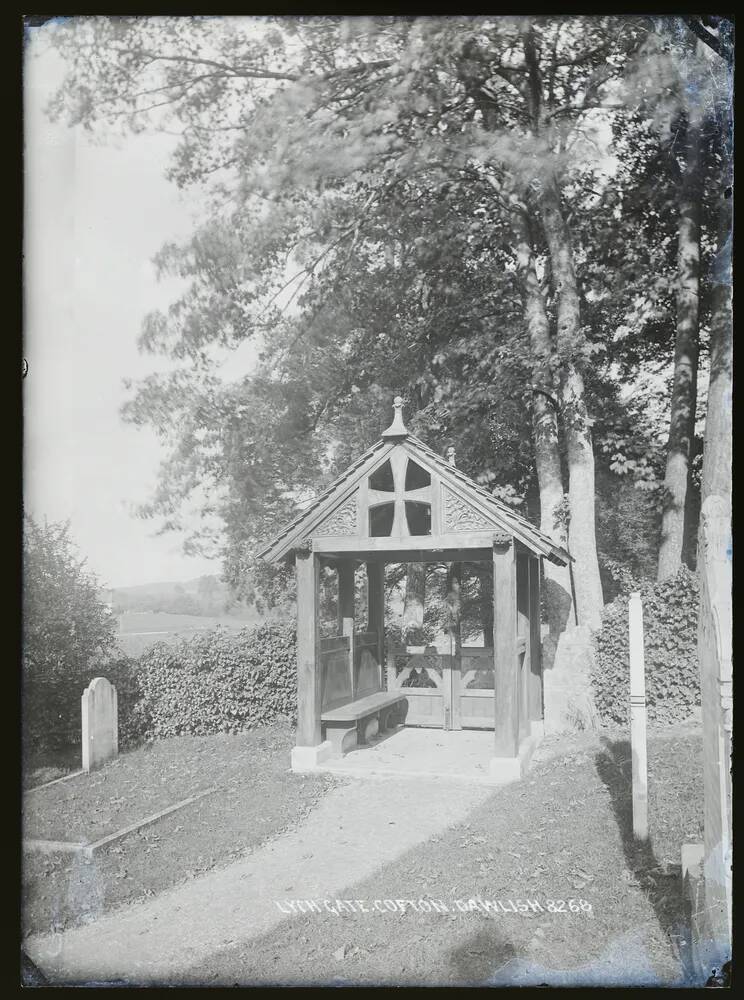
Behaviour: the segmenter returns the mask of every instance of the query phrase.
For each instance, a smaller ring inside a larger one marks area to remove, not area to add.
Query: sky
[[[142,135],[100,145],[80,129],[48,122],[43,110],[65,69],[58,54],[47,50],[43,27],[29,31],[24,71],[25,175],[24,273],[25,324],[23,353],[29,368],[24,383],[24,505],[35,518],[71,521],[71,534],[104,586],[125,586],[169,580],[183,581],[205,573],[220,573],[219,561],[183,555],[180,535],[156,536],[157,523],[134,517],[135,506],[151,497],[162,452],[154,432],[124,424],[118,412],[128,396],[122,380],[145,376],[166,363],[138,352],[136,343],[143,317],[152,309],[165,307],[179,295],[178,280],[158,281],[151,260],[164,242],[188,236],[197,204],[164,179],[164,170],[175,139],[165,135]]]

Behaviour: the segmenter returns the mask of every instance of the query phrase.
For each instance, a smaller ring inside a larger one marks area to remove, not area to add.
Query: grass
[[[55,751],[48,750],[40,753],[31,754],[23,761],[22,778],[22,786],[24,790],[31,789],[73,772],[80,770],[82,763],[81,747],[68,747]]]
[[[209,787],[218,786],[218,791],[120,840],[90,860],[70,854],[25,854],[23,866],[24,934],[57,930],[89,920],[119,905],[147,897],[211,869],[231,862],[302,818],[333,781],[330,777],[304,778],[288,771],[290,750],[295,740],[290,724],[275,724],[237,735],[175,738],[135,749],[92,775],[82,775],[24,795],[24,837],[92,841]]]
[[[497,791],[464,822],[386,866],[373,877],[344,890],[343,899],[437,899],[449,905],[448,913],[324,913],[293,916],[262,938],[224,952],[188,971],[183,981],[216,984],[248,983],[359,984],[507,984],[523,982],[580,985],[644,985],[680,982],[687,962],[680,860],[681,844],[702,839],[701,735],[687,732],[649,738],[649,790],[650,844],[638,849],[632,839],[629,745],[624,738],[610,736],[575,739],[570,753],[539,763],[523,781]],[[477,911],[460,913],[452,901],[480,897],[485,900],[530,899],[540,901],[544,911],[496,916]],[[585,899],[592,905],[591,913],[547,913],[546,899]]]
[[[523,781],[494,791],[467,819],[338,894],[347,900],[434,899],[446,903],[446,913],[318,913],[290,917],[264,936],[226,949],[182,974],[182,982],[213,984],[419,984],[434,985],[548,983],[555,985],[687,985],[686,923],[679,862],[681,844],[702,839],[702,749],[700,732],[686,728],[648,735],[650,843],[638,847],[632,838],[630,748],[623,733],[578,734],[555,745],[556,754],[537,763]],[[216,783],[221,791],[119,841],[90,861],[70,855],[27,855],[24,860],[24,933],[57,929],[93,919],[117,905],[147,897],[213,868],[226,865],[302,818],[332,781],[328,777],[304,778],[287,771],[293,733],[289,726],[276,725],[237,736],[180,737],[134,751],[95,775],[74,778],[27,796],[26,824],[38,823],[48,836],[98,835]],[[543,909],[498,915],[475,908],[461,913],[454,900],[536,900]],[[547,900],[587,900],[590,912],[550,912]],[[304,898],[301,883],[291,895]]]

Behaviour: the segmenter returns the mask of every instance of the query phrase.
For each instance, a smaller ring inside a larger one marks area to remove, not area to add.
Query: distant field
[[[192,636],[199,632],[209,630],[219,626],[232,631],[254,626],[261,620],[257,614],[240,618],[228,615],[220,616],[197,616],[170,614],[163,612],[129,612],[118,616],[118,643],[124,653],[131,656],[136,656],[149,647],[158,642],[175,643],[180,639]]]

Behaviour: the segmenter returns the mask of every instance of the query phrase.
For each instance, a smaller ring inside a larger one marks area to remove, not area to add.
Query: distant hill
[[[256,613],[244,603],[235,599],[228,585],[212,574],[181,582],[160,582],[126,587],[101,589],[100,599],[111,606],[115,615],[130,612],[164,612],[177,615],[224,616],[252,619]]]

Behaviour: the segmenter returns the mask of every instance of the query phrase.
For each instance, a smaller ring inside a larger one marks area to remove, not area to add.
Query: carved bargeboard
[[[442,486],[442,503],[444,531],[460,531],[488,529],[493,527],[493,523],[486,517],[468,503],[455,494],[445,486]]]
[[[334,513],[313,530],[313,536],[352,536],[357,534],[357,490]]]

